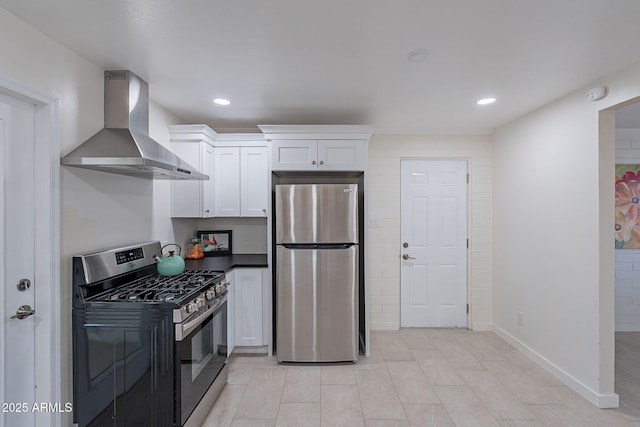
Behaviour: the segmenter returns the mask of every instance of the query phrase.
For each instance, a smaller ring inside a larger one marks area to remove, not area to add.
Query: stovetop
[[[188,301],[197,294],[206,290],[221,280],[224,275],[220,272],[199,270],[201,271],[188,271],[176,276],[167,277],[156,274],[150,275],[90,297],[85,301],[118,302],[168,302],[180,305]]]
[[[81,310],[143,310],[149,309],[158,310],[173,310],[173,318],[176,323],[182,322],[203,309],[223,302],[226,298],[228,285],[222,272],[210,270],[196,270],[188,271],[176,276],[167,277],[158,275],[156,258],[163,255],[159,241],[152,241],[73,257],[73,274],[72,278],[73,294],[73,308]]]

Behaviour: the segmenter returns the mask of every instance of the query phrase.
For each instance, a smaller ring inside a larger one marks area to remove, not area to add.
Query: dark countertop
[[[254,267],[263,268],[269,267],[268,266],[267,254],[236,254],[231,256],[207,257],[197,260],[191,260],[185,259],[185,270],[210,270],[227,272],[234,268]]]

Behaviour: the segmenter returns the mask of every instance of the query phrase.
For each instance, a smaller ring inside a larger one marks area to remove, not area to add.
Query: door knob
[[[417,258],[412,257],[407,254],[403,254],[402,257],[404,260],[415,259]]]
[[[405,242],[402,244],[403,248],[408,248],[409,244],[406,242]]]
[[[18,308],[18,309],[15,315],[11,316],[8,320],[17,320],[15,319],[21,320],[26,318],[34,314],[35,314],[35,310],[32,309],[30,305],[23,305]]]

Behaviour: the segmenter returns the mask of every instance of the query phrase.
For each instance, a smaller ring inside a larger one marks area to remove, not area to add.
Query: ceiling
[[[104,69],[129,69],[149,82],[150,98],[187,122],[207,124],[217,130],[256,130],[256,124],[369,124],[384,132],[489,132],[519,116],[583,86],[608,73],[640,61],[640,0],[399,0],[269,0],[55,0],[0,0],[0,6]],[[409,53],[417,49],[429,49],[430,58],[422,62],[408,61]],[[498,102],[487,106],[476,106],[477,99],[494,96]],[[216,96],[231,99],[231,105],[224,107],[211,103]]]

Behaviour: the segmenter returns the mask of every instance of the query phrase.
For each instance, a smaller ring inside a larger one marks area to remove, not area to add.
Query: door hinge
[[[466,311],[468,315],[470,311],[470,309],[469,304],[466,305]]]
[[[466,182],[469,183],[470,181],[470,174],[467,173],[466,176]]]
[[[469,247],[469,240],[467,237],[466,242],[466,246],[468,250]]]

